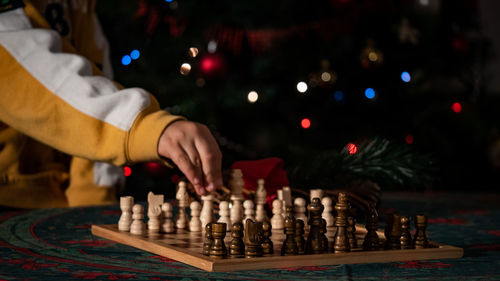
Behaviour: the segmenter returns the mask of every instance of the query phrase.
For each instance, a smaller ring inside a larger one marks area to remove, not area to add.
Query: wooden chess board
[[[128,232],[119,231],[116,225],[92,225],[92,233],[97,236],[159,255],[208,271],[219,272],[293,267],[348,264],[392,262],[401,261],[458,258],[463,257],[463,249],[430,241],[430,248],[422,249],[396,250],[364,251],[360,249],[355,249],[350,253],[285,256],[281,256],[281,247],[285,237],[282,230],[273,230],[271,238],[274,244],[274,256],[270,257],[246,258],[237,258],[215,259],[201,254],[204,237],[203,232],[191,232],[184,230],[176,230],[176,233],[168,234],[158,234],[141,236],[133,235]],[[356,235],[360,247],[366,232],[364,227],[357,225]],[[333,228],[326,230],[331,250],[334,232]],[[225,238],[226,248],[229,244],[231,239],[229,231]],[[384,243],[383,232],[378,231],[379,236]]]

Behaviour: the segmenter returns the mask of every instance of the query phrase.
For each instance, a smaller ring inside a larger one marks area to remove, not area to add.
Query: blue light
[[[131,57],[128,55],[124,55],[121,60],[121,63],[126,66],[130,64],[131,62]]]
[[[136,50],[132,50],[130,54],[130,57],[134,60],[138,59],[140,57],[140,53],[139,50],[135,49]]]
[[[409,73],[407,71],[403,71],[401,74],[401,77],[402,81],[407,82],[407,83],[411,81],[411,77]]]
[[[166,0],[164,1],[169,3],[173,1],[174,0]]]
[[[375,97],[375,93],[374,89],[370,88],[368,88],[365,90],[365,94],[366,98],[371,99],[373,99]]]
[[[334,99],[337,101],[342,101],[344,98],[344,93],[342,91],[338,90],[334,92]]]

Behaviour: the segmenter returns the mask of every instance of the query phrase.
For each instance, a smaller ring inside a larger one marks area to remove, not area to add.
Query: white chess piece
[[[241,221],[243,218],[243,208],[242,203],[243,199],[242,192],[244,186],[243,175],[242,171],[239,169],[232,169],[231,172],[231,176],[228,184],[231,190],[231,196],[230,198],[232,202],[231,213],[231,222],[233,223]]]
[[[323,213],[322,214],[322,218],[325,219],[327,228],[328,227],[330,227],[334,226],[334,217],[332,214],[332,208],[333,208],[332,204],[333,202],[331,198],[327,196],[322,198],[321,202],[324,207]]]
[[[283,210],[282,205],[283,205],[281,200],[277,199],[273,201],[273,206],[272,213],[273,211],[273,216],[271,219],[271,225],[273,230],[280,230],[284,228],[284,219],[282,213]]]
[[[294,215],[296,219],[299,219],[303,221],[305,226],[309,225],[308,224],[308,221],[306,215],[306,202],[304,198],[299,197],[294,200]]]
[[[214,221],[213,206],[213,202],[214,198],[213,194],[209,194],[201,197],[203,204],[200,217],[202,230],[205,230],[206,225]]]
[[[284,218],[286,214],[286,205],[284,200],[283,191],[282,189],[278,189],[277,192],[277,199],[281,201],[282,203],[282,209],[283,209],[281,214]]]
[[[262,222],[268,219],[265,208],[263,207],[266,205],[262,204],[258,204],[256,207],[256,213],[255,220],[258,222]]]
[[[164,233],[173,233],[174,231],[174,224],[172,220],[173,214],[172,212],[173,208],[171,204],[167,202],[166,202],[162,204],[161,211],[162,209],[163,222],[161,226],[161,231]]]
[[[132,209],[132,217],[133,221],[130,227],[130,230],[131,234],[138,235],[144,235],[145,233],[145,225],[143,221],[144,217],[144,210],[143,206],[139,204],[135,204]]]
[[[242,210],[243,208],[242,204],[240,200],[233,200],[232,206],[230,210],[230,218],[232,223],[239,222],[243,221],[242,220],[243,214]]]
[[[226,227],[227,231],[231,231],[232,227],[232,223],[230,217],[230,213],[229,202],[225,201],[221,201],[219,205],[219,213],[220,217],[217,222],[224,223],[226,223]]]
[[[190,205],[191,215],[191,219],[189,223],[189,230],[192,232],[197,232],[201,231],[201,223],[200,216],[201,204],[198,202],[196,201],[192,201]]]
[[[155,195],[153,192],[149,192],[148,197],[148,212],[147,214],[149,219],[147,224],[149,233],[159,233],[160,229],[160,224],[161,224],[160,220],[161,212],[161,206],[163,203],[164,199],[164,195]]]
[[[255,204],[258,205],[262,204],[266,204],[267,191],[266,190],[264,185],[264,181],[263,179],[259,179],[257,182],[258,187],[257,185],[255,196]]]
[[[176,194],[176,198],[178,201],[178,212],[175,221],[175,227],[179,229],[186,229],[188,226],[188,219],[186,211],[186,207],[188,206],[188,196],[186,188],[186,184],[184,181],[180,181],[178,185],[178,190]]]
[[[134,198],[131,196],[123,196],[125,197],[120,197],[120,208],[122,212],[118,224],[118,229],[122,231],[130,231],[130,226],[132,222],[132,216],[131,211],[134,204]]]
[[[251,200],[245,200],[243,204],[245,217],[243,221],[244,226],[246,222],[246,221],[250,219],[253,221],[255,221],[254,213],[255,215],[254,206],[255,206],[253,201]]]

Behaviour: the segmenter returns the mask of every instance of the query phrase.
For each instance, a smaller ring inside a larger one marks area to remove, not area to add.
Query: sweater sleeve
[[[37,140],[66,153],[92,160],[108,162],[117,165],[133,162],[160,160],[157,150],[157,146],[160,135],[168,124],[183,117],[172,115],[160,109],[157,101],[143,89],[137,88],[119,89],[114,82],[101,76],[93,75],[93,65],[82,56],[63,52],[62,41],[58,34],[51,30],[33,28],[22,8],[0,14],[0,120],[19,131]]]

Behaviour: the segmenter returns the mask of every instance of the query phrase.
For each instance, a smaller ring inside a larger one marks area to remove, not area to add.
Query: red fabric
[[[257,184],[257,180],[261,178],[265,180],[265,187],[266,187],[268,203],[272,198],[276,197],[276,192],[277,190],[289,185],[289,183],[286,172],[284,169],[284,161],[279,158],[266,158],[264,159],[249,161],[237,161],[232,165],[232,169],[241,169],[243,174],[243,179],[245,183],[245,189],[250,190],[256,190]]]

